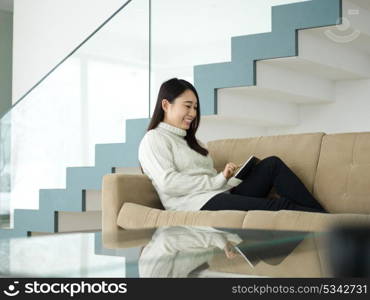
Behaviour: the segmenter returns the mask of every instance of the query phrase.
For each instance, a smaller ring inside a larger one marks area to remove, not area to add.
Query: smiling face
[[[187,89],[180,95],[176,98],[172,104],[166,99],[162,99],[162,107],[164,111],[165,115],[163,122],[165,122],[173,126],[186,130],[190,128],[191,123],[197,116],[197,104],[198,106],[196,95],[191,90]]]

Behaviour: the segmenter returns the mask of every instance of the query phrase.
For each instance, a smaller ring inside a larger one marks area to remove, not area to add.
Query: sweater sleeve
[[[224,187],[226,187],[231,188],[236,186],[242,182],[242,180],[239,180],[241,179],[231,177],[230,179],[226,180]],[[202,142],[202,141],[198,139],[197,142],[198,140],[199,145],[200,145],[204,148],[208,150],[209,150],[207,145]]]
[[[151,134],[147,134],[140,143],[139,150],[139,161],[149,174],[148,174],[156,184],[160,190],[169,195],[176,196],[180,196],[188,194],[190,191],[195,192],[209,191],[219,189],[223,187],[226,184],[227,180],[221,172],[214,176],[206,174],[202,175],[188,175],[177,171],[174,162],[173,152],[172,152],[170,143],[165,139]]]

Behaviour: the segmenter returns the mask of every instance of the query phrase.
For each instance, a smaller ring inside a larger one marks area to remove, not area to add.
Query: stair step
[[[295,38],[295,34],[293,30],[290,32],[269,32],[239,36],[235,36],[231,37],[231,57],[233,62],[259,60],[268,59],[274,57],[282,57],[296,55]],[[274,46],[272,50],[272,45]]]
[[[299,115],[298,107],[296,103],[291,103],[286,101],[286,95],[282,95],[275,92],[264,90],[265,94],[264,97],[258,94],[259,89],[255,87],[244,87],[240,88],[220,89],[219,88],[217,97],[218,99],[218,116],[227,117],[230,119],[238,118],[245,121],[247,125],[252,125],[265,127],[276,126],[295,126],[299,121],[298,117]],[[270,96],[274,96],[271,101]]]
[[[139,143],[146,132],[149,124],[150,120],[149,118],[140,118],[136,119],[130,119],[126,120],[126,143],[131,145],[135,145],[139,144]]]
[[[296,103],[301,104],[324,103],[331,103],[334,99],[335,86],[333,81],[294,71],[284,65],[284,63],[275,63],[276,59],[257,61],[257,86],[238,87],[218,89],[217,102],[217,110],[219,115],[228,116],[238,116],[238,112],[242,113],[240,117],[262,120],[267,127],[275,124],[279,126],[283,125],[294,126],[298,122],[297,118],[291,116],[297,116],[297,106],[291,104]]]
[[[49,211],[38,209],[40,210],[28,209],[14,209],[14,220],[13,225],[15,229],[26,232],[30,231],[53,232],[58,231],[58,227],[57,218],[58,212]]]
[[[250,86],[254,84],[254,62],[250,60],[248,61],[243,61],[220,63],[201,65],[194,66],[194,83],[197,88],[198,95],[201,100],[201,107],[202,115],[212,115],[217,113],[217,102],[215,98],[215,88],[228,88],[235,87]]]
[[[21,230],[17,228],[16,229],[12,228],[0,228],[0,240],[3,239],[19,238],[26,237],[28,236],[27,232],[23,230]]]
[[[206,143],[212,140],[232,138],[240,138],[261,136],[266,135],[267,130],[270,125],[266,122],[259,120],[255,120],[237,117],[224,116],[218,115],[208,115],[206,116],[202,116],[201,122],[197,132],[197,138]]]
[[[57,212],[42,211],[38,210],[16,209],[14,215],[14,220],[15,228],[0,228],[0,238],[23,237],[31,235],[51,234],[53,233],[91,231],[97,231],[101,230],[101,211],[75,212],[65,212],[61,211]]]
[[[79,212],[84,210],[84,192],[81,188],[77,188],[73,189],[71,188],[67,190],[65,189],[40,189],[39,194],[39,208],[43,210],[52,211],[75,211]]]
[[[68,167],[66,174],[66,185],[67,189],[71,189],[75,188],[82,189],[101,189],[102,178],[104,175],[112,172],[112,168],[108,167],[103,167]]]
[[[101,211],[90,211],[86,212],[58,212],[58,232],[68,232],[89,231],[94,231],[101,230]]]
[[[95,164],[98,168],[98,166],[108,166],[111,168],[118,165],[134,166],[138,163],[133,163],[137,161],[137,155],[136,151],[132,151],[132,144],[124,143],[117,143],[115,144],[97,144],[95,147]]]
[[[113,167],[115,165],[113,162],[116,157],[117,157],[117,153],[123,154],[127,146],[125,143],[112,143],[110,144],[96,144],[95,147],[95,166],[103,165],[107,163]],[[122,155],[118,157],[118,161],[122,160]]]
[[[150,120],[149,118],[142,118],[138,119],[132,119],[126,120],[126,143],[104,144],[100,144],[96,145],[95,150],[95,166],[108,166],[112,167],[117,166],[135,167],[138,165],[137,148],[142,138],[145,134]]]
[[[317,27],[336,25],[341,14],[341,0],[312,0],[308,1],[278,5],[272,7],[272,18],[271,27],[273,31],[280,32],[310,28]]]
[[[259,95],[264,96],[268,99],[274,99],[279,98],[283,101],[287,101],[295,103],[305,104],[316,103],[329,103],[334,101],[335,93],[335,86],[333,81],[287,68],[283,64],[277,65],[273,63],[274,59],[269,60],[259,61],[257,63],[256,74],[257,78],[256,85],[251,91],[251,96]],[[247,88],[244,92],[248,92]]]

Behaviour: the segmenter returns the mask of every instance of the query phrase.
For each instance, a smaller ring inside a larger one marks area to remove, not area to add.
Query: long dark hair
[[[198,94],[195,88],[192,84],[185,80],[176,78],[172,78],[164,82],[163,82],[159,90],[156,105],[152,117],[148,126],[147,131],[154,129],[158,126],[158,124],[164,120],[165,113],[162,107],[162,100],[167,99],[171,104],[174,103],[175,99],[187,90],[191,90],[195,95],[198,103],[197,108],[197,114],[190,126],[185,137],[184,137],[189,147],[202,155],[207,156],[208,154],[208,150],[202,147],[198,142],[195,136],[197,130],[199,126],[201,114],[200,111],[200,106]],[[143,171],[141,167],[142,173]]]

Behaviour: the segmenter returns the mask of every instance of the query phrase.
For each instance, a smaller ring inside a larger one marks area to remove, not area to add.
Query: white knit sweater
[[[215,195],[233,188],[224,176],[222,172],[217,173],[210,155],[204,156],[190,148],[184,138],[186,135],[186,130],[176,127],[162,121],[156,128],[148,131],[140,142],[138,157],[144,172],[151,180],[165,209],[172,210],[181,210],[194,211],[198,210],[209,200]],[[198,140],[202,147],[207,148],[204,144]]]

